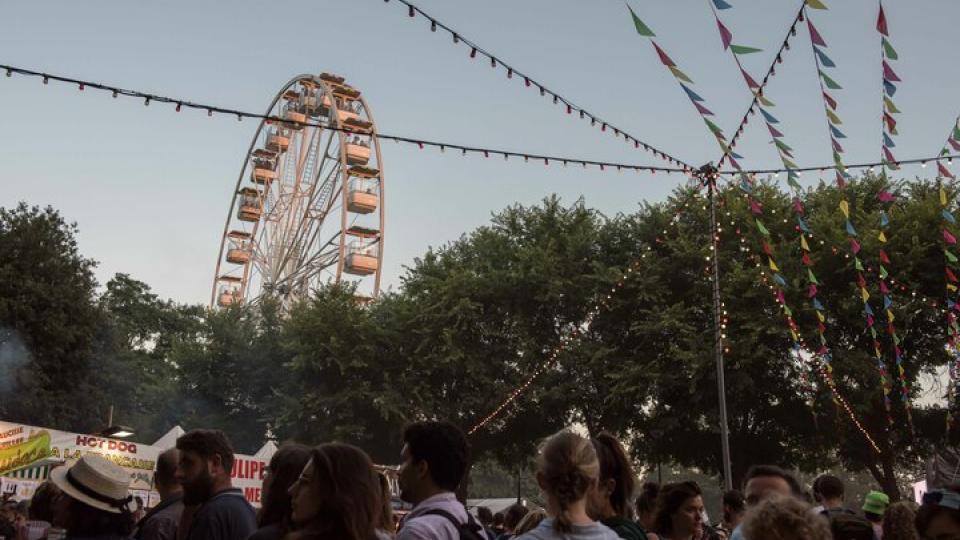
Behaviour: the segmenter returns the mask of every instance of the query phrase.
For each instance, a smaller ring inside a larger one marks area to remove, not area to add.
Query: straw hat
[[[101,457],[87,454],[70,467],[59,467],[50,472],[50,480],[67,495],[91,507],[117,514],[133,511],[133,500],[128,491],[130,482],[128,473],[121,467]]]

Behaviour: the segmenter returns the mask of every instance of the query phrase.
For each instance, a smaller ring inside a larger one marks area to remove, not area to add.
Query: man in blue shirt
[[[196,509],[191,513],[190,523],[186,526],[185,540],[244,540],[256,530],[256,514],[239,489],[232,486],[231,473],[234,460],[234,452],[225,434],[218,430],[200,430],[192,431],[178,438],[176,446],[180,453],[176,476],[183,489],[183,504]]]

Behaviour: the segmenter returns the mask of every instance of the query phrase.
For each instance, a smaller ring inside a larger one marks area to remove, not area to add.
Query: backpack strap
[[[438,508],[433,508],[418,515],[420,516],[431,515],[435,515],[443,517],[453,524],[457,528],[467,526],[475,530],[483,530],[473,519],[469,512],[467,512],[467,523],[462,523],[448,511]]]

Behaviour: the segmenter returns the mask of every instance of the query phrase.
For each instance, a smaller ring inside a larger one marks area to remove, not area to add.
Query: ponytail
[[[568,533],[572,531],[572,524],[569,513],[570,506],[586,497],[589,490],[597,481],[600,468],[596,452],[590,441],[570,431],[562,431],[548,438],[540,452],[538,468],[538,476],[554,513],[554,528],[559,533]]]

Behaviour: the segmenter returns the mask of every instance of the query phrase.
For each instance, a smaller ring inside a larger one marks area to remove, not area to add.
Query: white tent
[[[186,433],[179,425],[176,425],[154,443],[151,445],[162,450],[166,450],[175,447],[177,439]]]

